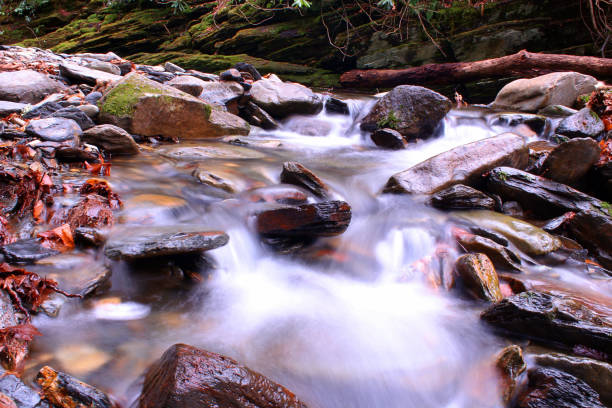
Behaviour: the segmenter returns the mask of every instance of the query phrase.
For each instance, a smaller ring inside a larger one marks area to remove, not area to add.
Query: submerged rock
[[[98,147],[104,151],[114,154],[120,154],[131,155],[139,153],[139,148],[137,144],[129,133],[117,126],[107,124],[105,125],[99,125],[85,131],[82,135],[82,141]]]
[[[192,174],[197,180],[203,184],[226,191],[228,193],[233,194],[238,191],[238,187],[231,181],[225,179],[209,171],[203,167],[199,167],[194,170]]]
[[[82,133],[80,126],[73,119],[57,118],[49,118],[45,119],[32,120],[26,127],[26,133],[46,141],[58,142],[69,141],[74,141],[78,143],[79,138]]]
[[[143,389],[138,403],[140,408],[170,408],[220,407],[287,408],[307,408],[289,390],[227,357],[183,344],[175,344],[166,351],[159,360],[146,371]]]
[[[398,131],[408,140],[419,138],[424,138],[432,136],[436,127],[451,108],[451,103],[449,99],[438,93],[419,86],[401,85],[394,88],[380,99],[362,121],[361,128],[367,131],[371,131],[381,128],[388,127]]]
[[[456,262],[455,267],[465,286],[478,298],[492,302],[500,301],[503,298],[500,290],[498,277],[492,262],[485,254],[467,254],[460,257]]]
[[[574,72],[559,72],[540,76],[535,78],[516,80],[508,84],[501,89],[492,105],[495,108],[532,112],[534,112],[549,105],[562,105],[571,107],[578,96],[594,91],[597,83],[596,79],[590,76]]]
[[[529,156],[527,147],[522,137],[511,133],[506,133],[461,146],[435,156],[391,177],[383,189],[384,193],[425,194],[431,194],[455,184],[472,184],[477,182],[485,172],[501,165],[523,168],[527,165]]]
[[[20,71],[4,72],[0,73],[0,100],[24,103],[35,104],[43,100],[46,96],[67,89],[61,82],[55,80],[44,74],[31,70],[22,70]]]
[[[591,138],[574,138],[560,145],[553,149],[543,162],[541,174],[545,177],[558,182],[566,184],[572,184],[584,177],[593,165],[599,160],[601,149],[596,141]]]
[[[579,379],[571,375],[558,370],[547,368],[533,368],[528,371],[528,383],[526,389],[518,396],[515,408],[604,408],[604,405],[600,401],[598,393],[587,384]]]
[[[12,263],[23,264],[32,263],[38,260],[57,254],[58,251],[44,247],[40,243],[37,239],[31,238],[22,240],[0,247],[0,251],[4,256],[7,262]]]
[[[305,237],[332,236],[342,234],[348,227],[351,220],[351,208],[346,202],[340,201],[330,201],[313,204],[306,204],[298,206],[287,206],[261,212],[257,214],[256,221],[256,228],[258,233],[264,236],[273,237]]]
[[[606,130],[603,122],[596,113],[589,108],[583,108],[575,114],[568,117],[561,121],[556,130],[556,133],[570,138],[583,137],[598,138],[596,137]]]
[[[50,367],[46,366],[39,371],[36,380],[42,389],[42,393],[45,399],[51,402],[58,407],[69,407],[112,408],[115,406],[107,395],[95,388],[87,384],[82,382],[67,374],[57,371]]]
[[[312,193],[316,196],[324,199],[330,197],[330,189],[324,182],[309,169],[297,162],[285,162],[280,176],[280,181],[283,183],[295,185],[304,188]]]
[[[434,194],[431,199],[431,204],[435,207],[441,209],[455,210],[474,209],[483,209],[494,210],[496,206],[495,200],[480,191],[468,186],[461,184],[457,184]]]
[[[254,82],[251,91],[252,100],[257,105],[276,118],[283,118],[292,114],[314,114],[319,112],[323,107],[323,103],[322,99],[308,88],[302,85],[296,83],[280,82],[268,79],[263,79]]]
[[[163,136],[171,138],[186,139],[217,137],[227,135],[247,135],[250,129],[248,123],[238,117],[227,112],[212,110],[210,105],[173,87],[160,84],[137,74],[133,73],[123,78],[107,93],[99,103],[100,109],[99,119],[104,123],[109,123],[120,127],[131,133],[146,136]]]
[[[203,231],[193,227],[186,228],[178,227],[141,227],[131,228],[128,232],[111,236],[105,247],[105,255],[112,259],[131,260],[164,256],[170,256],[197,253],[214,249],[227,244],[229,237],[225,233],[218,231]]]
[[[612,327],[585,305],[577,301],[540,292],[528,291],[506,298],[500,302],[491,306],[480,315],[482,319],[493,326],[515,334],[538,340],[548,340],[553,347],[555,343],[562,343],[571,348],[578,345],[584,346],[610,354],[612,350]]]

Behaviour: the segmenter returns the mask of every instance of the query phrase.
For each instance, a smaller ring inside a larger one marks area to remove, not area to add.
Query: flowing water
[[[169,345],[180,342],[228,355],[291,389],[310,407],[332,408],[365,407],[459,408],[500,406],[492,356],[505,344],[478,321],[482,305],[431,285],[427,272],[441,267],[440,253],[456,254],[447,216],[407,197],[377,195],[389,176],[436,154],[508,130],[491,124],[490,116],[478,110],[452,110],[435,138],[411,145],[407,150],[391,151],[378,148],[355,126],[360,114],[373,104],[370,98],[350,99],[351,116],[320,114],[314,117],[294,117],[285,122],[282,129],[234,139],[232,143],[205,141],[153,147],[137,157],[114,159],[110,181],[125,203],[112,233],[120,234],[136,225],[199,225],[228,232],[229,245],[209,252],[207,263],[201,266],[201,281],[187,283],[176,277],[177,265],[111,263],[112,287],[89,301],[67,301],[57,318],[38,316],[35,323],[44,335],[35,342],[29,370],[33,372],[46,363],[112,393],[126,407],[138,396],[142,373]],[[252,228],[252,212],[258,208],[246,192],[233,196],[197,182],[190,172],[199,165],[245,189],[274,189],[284,161],[297,161],[309,168],[330,185],[338,197],[352,205],[353,218],[349,229],[339,237],[321,239],[298,255],[281,255],[262,245]],[[103,264],[103,254],[87,253]]]

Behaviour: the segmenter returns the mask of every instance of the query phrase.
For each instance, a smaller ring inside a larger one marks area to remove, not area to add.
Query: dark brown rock
[[[316,196],[324,199],[330,197],[330,189],[324,182],[309,169],[297,162],[285,162],[280,176],[280,181],[283,183],[295,185],[304,188],[312,193]]]
[[[486,254],[497,268],[514,272],[521,272],[522,270],[520,266],[521,262],[520,258],[512,251],[488,238],[476,235],[466,234],[462,234],[458,236],[457,241],[462,248],[469,252],[478,252]]]
[[[492,302],[496,302],[501,300],[502,296],[499,285],[498,277],[492,262],[485,254],[466,254],[457,259],[455,267],[464,284],[475,297]]]
[[[568,222],[567,226],[572,236],[581,244],[590,250],[596,257],[599,262],[605,267],[612,270],[612,217],[605,215],[603,212],[595,210],[585,210],[575,214]]]
[[[494,210],[496,205],[495,200],[480,191],[468,186],[461,184],[457,184],[434,194],[431,199],[431,204],[435,207],[441,209],[455,210],[470,209],[483,209]]]
[[[576,113],[562,120],[556,130],[556,133],[565,136],[572,138],[581,137],[588,137],[595,138],[600,134],[604,132],[605,128],[603,121],[599,117],[598,115],[589,108],[584,108]]]
[[[387,128],[382,129],[378,129],[373,132],[371,136],[372,140],[377,146],[394,150],[398,150],[406,148],[407,143],[402,135],[397,131],[393,129]]]
[[[227,357],[183,344],[176,344],[169,348],[146,372],[142,394],[139,399],[139,408],[187,408],[208,407],[231,408],[307,408],[289,390]]]
[[[238,70],[234,68],[227,69],[229,70],[223,71],[220,75],[220,79],[223,81],[227,81],[242,82],[243,80],[242,76]]]
[[[42,390],[42,394],[44,398],[60,408],[112,408],[115,406],[107,395],[95,388],[78,380],[71,376],[53,369],[45,365],[39,372],[36,379]]]
[[[261,212],[257,215],[256,226],[257,232],[264,236],[289,237],[298,237],[331,236],[342,234],[348,227],[351,220],[351,208],[346,202],[340,201],[329,201],[327,202],[312,204],[306,204],[298,206],[287,206]]]
[[[547,178],[565,184],[572,184],[580,180],[599,159],[601,150],[597,142],[591,138],[575,138],[559,145],[547,156],[542,166],[542,175]]]
[[[239,116],[245,120],[251,125],[261,127],[262,129],[269,130],[277,129],[279,125],[268,113],[254,103],[250,101],[243,106],[239,108]]]

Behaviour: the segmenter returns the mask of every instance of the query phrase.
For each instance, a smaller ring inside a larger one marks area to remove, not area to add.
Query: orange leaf
[[[41,244],[42,246],[60,251],[65,251],[74,248],[74,241],[71,229],[69,224],[65,224],[52,230],[46,231],[38,234],[37,236],[42,239]]]

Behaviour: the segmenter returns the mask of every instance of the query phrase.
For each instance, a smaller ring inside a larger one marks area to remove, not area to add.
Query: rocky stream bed
[[[114,54],[58,54],[34,48],[7,46],[0,48],[0,331],[0,406],[5,407],[449,407],[612,407],[612,141],[612,92],[595,78],[570,71],[508,83],[490,105],[468,105],[422,87],[403,85],[379,95],[321,93],[242,63],[218,75],[186,69],[168,62],[163,66],[137,65]]]

